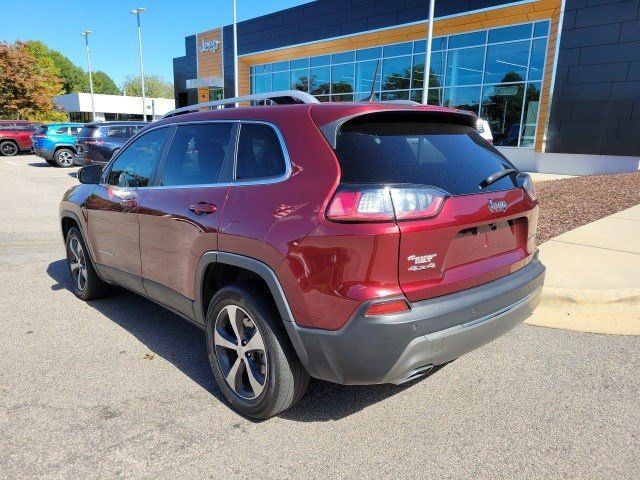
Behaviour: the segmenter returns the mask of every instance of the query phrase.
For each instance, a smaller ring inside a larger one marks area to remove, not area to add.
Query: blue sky
[[[90,38],[94,70],[104,70],[121,86],[125,76],[138,73],[137,36],[135,16],[127,12],[138,6],[146,7],[149,11],[142,15],[143,47],[145,73],[159,75],[172,82],[172,58],[184,55],[184,37],[196,33],[232,22],[232,0],[75,0],[32,0],[21,6],[22,0],[0,0],[1,23],[0,40],[12,42],[16,40],[41,40],[50,47],[60,51],[81,67],[86,69],[86,57],[83,40],[79,33],[87,28],[94,32]],[[292,0],[238,0],[238,21],[240,21],[308,2]]]

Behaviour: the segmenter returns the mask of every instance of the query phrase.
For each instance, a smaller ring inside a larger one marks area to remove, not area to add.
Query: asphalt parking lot
[[[209,369],[203,335],[198,329],[148,301],[126,292],[88,304],[78,301],[70,291],[57,215],[58,203],[65,190],[76,183],[73,170],[55,169],[34,156],[0,157],[0,297],[2,353],[0,363],[0,478],[353,478],[544,478],[639,478],[640,467],[640,337],[591,334],[523,325],[490,345],[457,360],[426,379],[403,386],[347,387],[315,382],[300,405],[271,420],[256,424],[236,414],[225,404]]]

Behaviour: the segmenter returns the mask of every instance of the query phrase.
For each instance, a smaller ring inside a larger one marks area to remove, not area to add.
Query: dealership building
[[[522,170],[553,173],[582,174],[640,170],[640,0],[436,0],[430,73],[428,103],[470,110],[490,122],[495,145]],[[319,0],[238,23],[238,95],[293,89],[307,91],[322,101],[358,101],[367,98],[373,90],[377,99],[422,101],[428,8],[428,0]],[[181,106],[234,96],[233,26],[225,25],[185,38],[185,56],[173,59],[176,105]]]

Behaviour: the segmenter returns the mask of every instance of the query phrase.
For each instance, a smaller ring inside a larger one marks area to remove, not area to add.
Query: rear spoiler
[[[477,117],[473,112],[462,110],[432,110],[410,109],[396,109],[392,110],[384,109],[386,110],[367,111],[344,117],[333,121],[321,126],[319,129],[330,145],[333,150],[337,147],[337,136],[340,129],[344,124],[352,120],[366,116],[399,116],[427,118],[431,120],[476,128]]]

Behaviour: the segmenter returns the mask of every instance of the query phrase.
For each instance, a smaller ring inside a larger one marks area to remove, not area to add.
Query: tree
[[[174,99],[174,87],[173,83],[165,81],[160,77],[156,75],[145,76],[145,93],[146,97],[164,98]],[[137,76],[126,76],[123,88],[125,95],[134,96],[141,96],[142,94],[140,76],[136,75]]]
[[[58,51],[48,48],[43,42],[30,40],[26,43],[29,50],[43,67],[49,68],[52,73],[59,77],[62,84],[62,93],[66,94],[70,93],[81,92],[87,93],[90,92],[90,86],[88,73],[76,65],[67,57],[62,54]],[[93,73],[94,92],[98,94],[106,94],[119,95],[122,93],[113,80],[105,72],[97,71]]]
[[[101,71],[97,71],[93,73],[94,92],[100,94],[121,95],[121,90],[117,86],[111,77],[108,76],[105,72]]]
[[[61,115],[55,108],[52,102],[52,96],[61,91],[61,84],[51,63],[47,61],[45,56],[41,56],[42,50],[34,47],[35,56],[26,43],[17,41],[13,45],[6,42],[0,42],[0,118],[10,118],[40,120],[50,120],[60,119]]]

